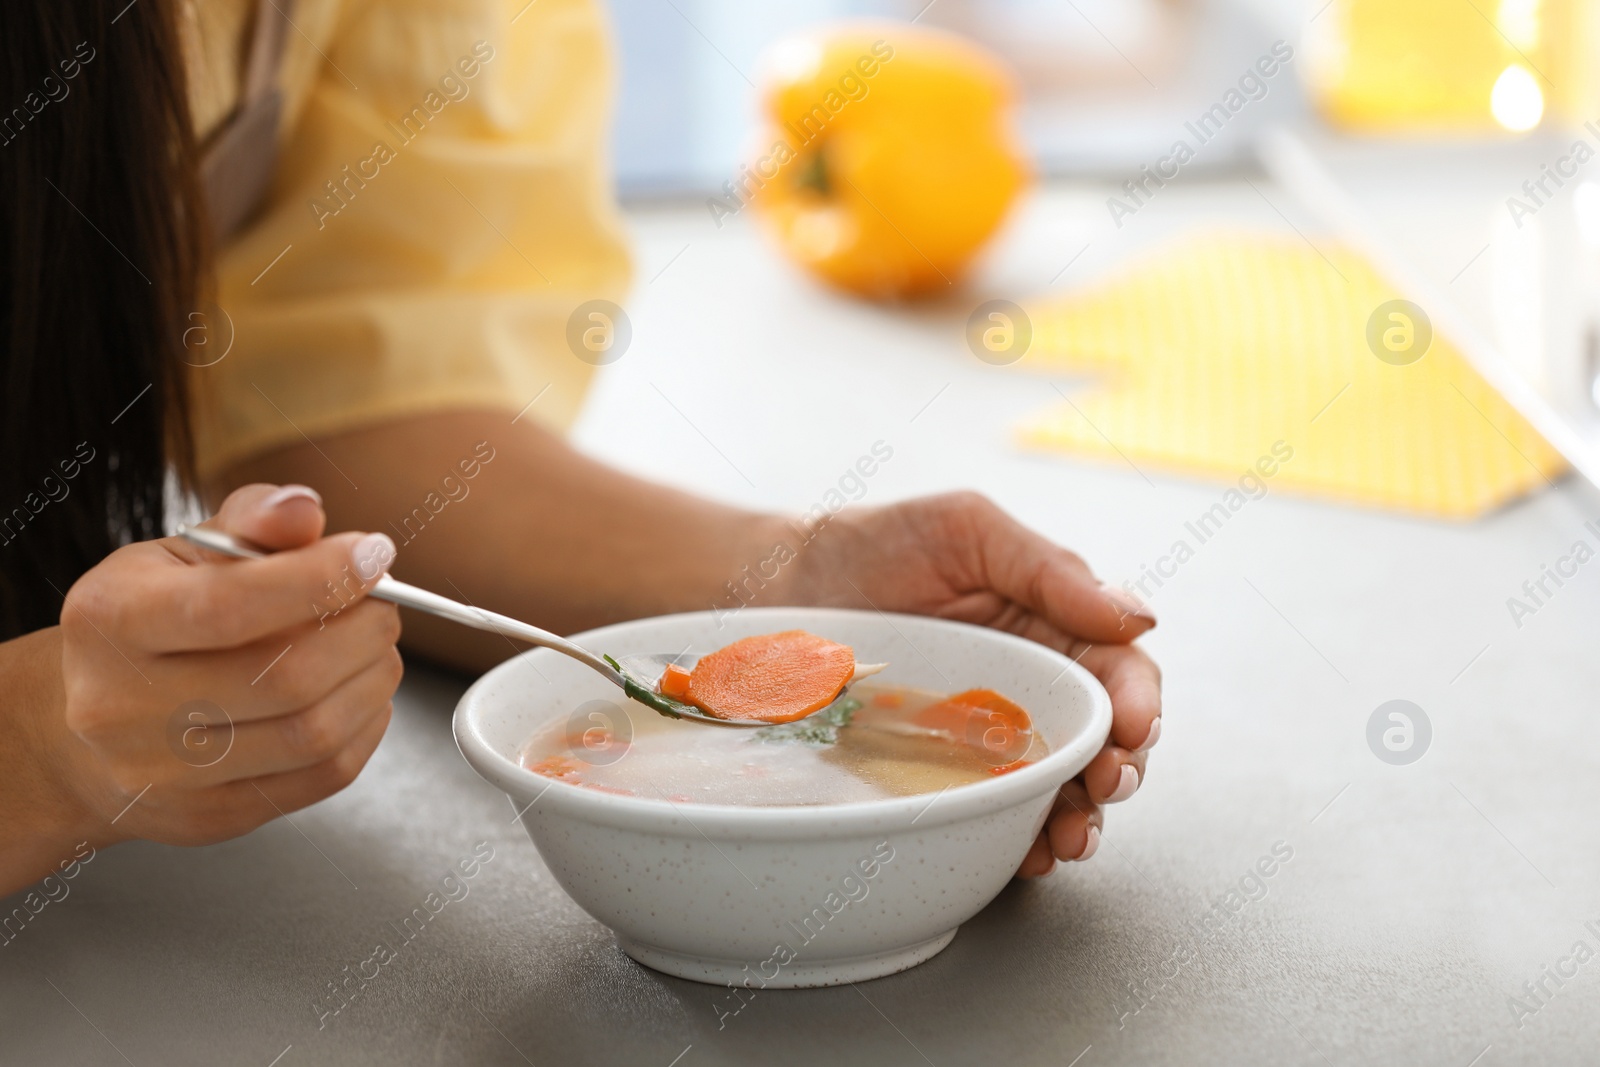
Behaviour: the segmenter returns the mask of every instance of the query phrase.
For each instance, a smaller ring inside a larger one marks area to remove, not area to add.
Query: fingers
[[[1100,583],[1081,558],[1028,529],[984,498],[963,497],[961,506],[967,513],[963,518],[980,547],[983,571],[997,592],[1036,613],[1061,630],[1096,642],[1127,643],[1156,626],[1155,616],[1132,593]]]
[[[346,681],[392,654],[401,630],[399,611],[393,604],[368,599],[319,624],[313,621],[237,648],[218,651],[173,653],[158,659],[158,680],[173,690],[199,695],[218,704],[236,724],[280,716],[322,700]]]
[[[1087,861],[1097,852],[1103,825],[1103,813],[1099,806],[1091,801],[1081,781],[1073,780],[1060,788],[1046,823],[1019,866],[1016,876],[1024,878],[1039,877],[1053,872],[1057,861]]]
[[[1148,752],[1160,738],[1161,699],[1159,669],[1141,649],[1123,645],[1085,645],[1070,653],[1103,683],[1112,702],[1113,720],[1109,741],[1079,776],[1094,803],[1117,803],[1130,798],[1143,782]]]
[[[1103,810],[1091,801],[1081,781],[1073,780],[1060,788],[1050,817],[1044,830],[1052,855],[1064,861],[1086,861],[1093,857],[1099,846],[1103,824]]]
[[[218,529],[256,545],[275,551],[308,545],[322,535],[326,520],[320,495],[308,486],[291,484],[279,486],[258,483],[242,487],[229,495],[215,517],[201,525]]]
[[[1033,878],[1045,876],[1053,872],[1056,862],[1046,838],[1045,832],[1041,831],[1032,844],[1016,872],[1016,877],[1025,878]]]
[[[1140,648],[1118,645],[1096,645],[1085,649],[1081,644],[1068,653],[1092,673],[1106,689],[1112,703],[1113,715],[1111,741],[1123,748],[1136,751],[1148,751],[1160,737],[1161,699],[1161,675],[1158,667]]]
[[[325,519],[317,494],[305,486],[252,485],[233,494],[210,525],[274,552],[260,559],[231,560],[176,538],[125,546],[82,575],[64,599],[61,630],[62,722],[88,754],[81,795],[120,821],[119,832],[177,844],[200,844],[244,833],[276,815],[262,789],[281,789],[278,801],[290,811],[328,795],[353,780],[382,737],[401,672],[398,610],[365,595],[394,559],[394,544],[384,535],[353,532],[322,538]]]
[[[341,750],[319,763],[290,772],[228,782],[195,790],[188,787],[192,780],[126,789],[126,820],[134,836],[174,845],[197,846],[234,838],[278,817],[326,798],[352,782],[377,748],[392,716],[392,704],[384,703],[365,721]]]
[[[108,630],[139,635],[142,647],[155,652],[233,648],[308,622],[322,624],[357,603],[395,559],[394,544],[385,534],[341,533],[257,560],[222,559],[198,549],[208,559],[189,565],[196,549],[177,539],[132,546],[126,552],[167,552],[177,569],[133,565],[118,572],[132,586],[100,598],[114,612],[124,613],[134,605],[142,616],[161,623],[137,628],[133,619],[114,617]]]
[[[1060,651],[1089,670],[1106,689],[1112,705],[1113,719],[1109,741],[1131,751],[1148,752],[1161,737],[1161,675],[1158,667],[1142,649],[1127,645],[1097,645],[1071,639],[1046,621],[1030,616],[1010,630],[1018,635]]]
[[[354,781],[377,748],[392,717],[392,705],[386,705],[368,721],[348,744],[334,756],[317,764],[290,772],[230,783],[222,788],[229,791],[243,803],[255,803],[258,807],[264,798],[274,810],[269,819],[275,814],[289,814],[339,792]]]
[[[399,653],[391,647],[389,652],[312,705],[274,718],[233,724],[230,748],[225,756],[212,765],[197,769],[197,778],[206,785],[289,773],[328,762],[365,735],[375,718],[386,715],[403,670]]]
[[[1143,782],[1146,754],[1133,752],[1108,743],[1094,758],[1079,777],[1093,802],[1097,804],[1119,803],[1130,798]]]

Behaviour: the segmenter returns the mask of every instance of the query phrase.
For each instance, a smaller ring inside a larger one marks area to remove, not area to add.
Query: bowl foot
[[[616,935],[617,943],[627,955],[645,966],[678,977],[720,986],[749,984],[751,988],[810,988],[874,979],[900,972],[930,959],[950,943],[958,930],[952,930],[915,945],[874,954],[821,960],[807,960],[801,956],[780,967],[776,977],[765,978],[750,961],[734,961],[690,955],[663,949]]]

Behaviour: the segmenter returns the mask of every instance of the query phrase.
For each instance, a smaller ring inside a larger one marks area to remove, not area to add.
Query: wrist
[[[795,535],[788,530],[786,517],[764,513],[754,513],[745,516],[728,532],[732,534],[712,569],[714,576],[707,603],[697,604],[696,608],[709,608],[722,618],[744,607],[784,603],[783,591],[787,583],[786,571],[793,565]]]
[[[858,538],[858,517],[852,510],[832,514],[815,512],[792,516],[772,516],[764,533],[767,557],[777,563],[756,574],[772,574],[758,602],[769,605],[831,606],[860,603],[860,595],[852,590],[844,561],[851,557],[850,545]]]
[[[58,628],[48,628],[0,645],[0,674],[10,694],[0,714],[0,815],[0,896],[57,870],[60,864],[82,859],[81,849],[103,847],[121,839],[116,827],[92,803],[95,759],[84,743],[67,729],[64,713],[65,699],[61,665],[61,636]]]

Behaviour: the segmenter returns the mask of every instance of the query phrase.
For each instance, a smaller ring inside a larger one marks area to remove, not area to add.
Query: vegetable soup
[[[982,781],[1040,759],[1048,750],[1023,709],[992,690],[972,690],[949,697],[906,688],[860,683],[819,712],[799,720],[761,728],[731,729],[673,720],[638,707],[610,705],[537,733],[523,749],[522,765],[541,775],[599,790],[673,801],[756,806],[845,803],[937,792],[950,787]]]

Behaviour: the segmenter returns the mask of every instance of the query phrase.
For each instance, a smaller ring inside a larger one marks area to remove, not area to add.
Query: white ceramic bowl
[[[453,720],[458,746],[475,770],[509,795],[554,877],[587,912],[613,930],[623,951],[646,966],[688,979],[761,988],[827,985],[888,975],[931,958],[1006,885],[1044,822],[1057,788],[1082,770],[1103,745],[1112,722],[1109,698],[1089,672],[1055,651],[998,631],[931,618],[838,609],[746,608],[731,615],[706,612],[644,619],[589,631],[573,639],[590,649],[615,655],[714,649],[744,636],[800,628],[853,646],[860,661],[891,663],[878,681],[944,692],[990,686],[1025,706],[1051,751],[1044,759],[1010,773],[936,794],[825,806],[749,807],[686,803],[610,794],[536,775],[519,765],[519,752],[538,728],[592,700],[609,700],[634,718],[654,715],[588,669],[548,649],[530,651],[491,670],[462,697]]]

